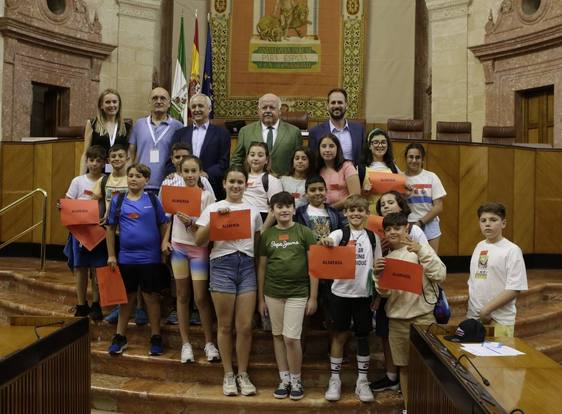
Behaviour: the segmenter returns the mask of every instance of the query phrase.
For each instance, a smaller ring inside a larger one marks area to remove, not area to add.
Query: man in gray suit
[[[292,154],[298,147],[302,146],[302,136],[300,130],[296,127],[279,119],[280,114],[281,102],[280,97],[269,93],[264,95],[259,99],[258,106],[258,115],[260,120],[250,124],[242,128],[239,133],[237,146],[231,158],[231,165],[243,165],[250,144],[255,141],[267,143],[269,149],[271,162],[271,172],[278,176],[287,174],[290,166]]]

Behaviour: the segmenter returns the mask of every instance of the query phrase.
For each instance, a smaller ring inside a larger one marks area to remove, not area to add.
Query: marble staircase
[[[271,393],[278,380],[270,333],[255,329],[249,374],[259,389],[255,397],[223,397],[221,388],[222,374],[221,363],[207,363],[202,350],[203,336],[200,327],[192,327],[191,335],[196,359],[196,363],[183,365],[179,361],[180,338],[177,326],[163,326],[162,330],[166,351],[161,357],[149,357],[147,353],[149,332],[147,327],[138,327],[131,323],[128,332],[129,348],[121,357],[112,357],[105,353],[116,327],[103,323],[91,324],[92,408],[125,413],[214,413],[218,412],[239,413],[315,412],[336,413],[400,413],[403,407],[401,394],[389,391],[377,394],[374,404],[361,404],[354,395],[355,366],[352,347],[342,371],[343,387],[343,399],[336,404],[326,402],[323,397],[329,374],[327,354],[329,340],[326,331],[310,330],[306,334],[303,370],[306,397],[298,402],[274,399]],[[67,316],[73,313],[75,294],[73,276],[63,262],[49,262],[47,272],[41,276],[34,270],[36,263],[28,259],[0,258],[0,323],[5,323],[10,315],[26,314],[31,315]],[[530,290],[519,297],[516,334],[558,362],[562,362],[562,271],[529,271]],[[453,311],[452,325],[464,319],[467,299],[466,274],[449,275],[445,286]],[[382,374],[382,357],[379,341],[372,337],[372,351],[371,378]]]

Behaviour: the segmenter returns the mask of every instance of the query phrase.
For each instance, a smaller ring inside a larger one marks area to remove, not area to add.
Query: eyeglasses
[[[375,146],[386,146],[387,144],[386,140],[378,141],[379,140],[374,140],[372,141],[371,141],[370,145]]]

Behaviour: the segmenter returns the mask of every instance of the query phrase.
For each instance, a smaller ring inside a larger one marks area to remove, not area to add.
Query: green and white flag
[[[182,16],[181,21],[176,65],[172,90],[171,115],[178,120],[182,122],[186,127],[188,119],[188,85],[186,75],[186,62],[184,36],[184,25],[183,18]]]

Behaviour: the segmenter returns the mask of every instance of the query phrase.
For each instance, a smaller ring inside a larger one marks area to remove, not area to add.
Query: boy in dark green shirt
[[[301,378],[302,352],[300,340],[304,316],[316,312],[318,283],[317,279],[309,278],[307,256],[308,246],[316,244],[316,238],[310,229],[293,221],[295,206],[293,196],[287,192],[280,192],[271,197],[270,208],[278,223],[264,232],[260,238],[258,272],[259,309],[263,317],[269,314],[271,322],[275,354],[281,381],[274,393],[275,398],[284,398],[288,396],[295,401],[304,396]]]

